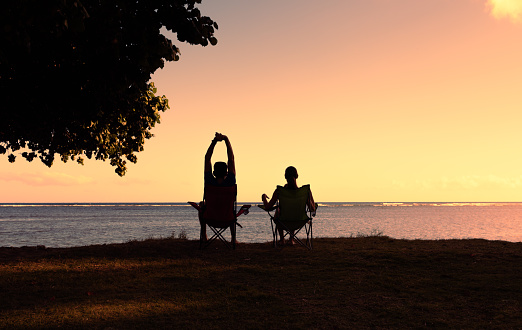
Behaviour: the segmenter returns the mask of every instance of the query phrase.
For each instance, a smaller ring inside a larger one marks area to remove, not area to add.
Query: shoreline
[[[150,242],[174,241],[198,244],[198,240],[187,238],[177,238],[173,236],[167,237],[154,237],[142,239],[136,239],[125,242],[96,244],[76,246],[56,247],[41,245],[6,246],[0,246],[0,252],[3,250],[14,250],[18,249],[25,250],[41,250],[39,251],[52,250],[85,249],[100,247],[112,247]],[[378,234],[358,235],[343,237],[314,237],[313,240],[346,240],[374,238],[380,238],[398,241],[413,242],[437,242],[460,241],[466,241],[471,242],[476,241],[497,242],[501,243],[518,244],[522,245],[522,241],[518,242],[498,239],[474,238],[421,239],[395,238],[379,233]],[[265,242],[237,242],[242,246],[272,244],[272,240],[268,240]]]

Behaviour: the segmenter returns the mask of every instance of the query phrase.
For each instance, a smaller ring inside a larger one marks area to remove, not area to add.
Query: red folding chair
[[[225,187],[205,185],[204,192],[204,204],[201,206],[193,202],[188,203],[198,209],[200,220],[211,229],[214,234],[211,238],[205,241],[205,237],[200,237],[200,248],[205,248],[218,238],[229,248],[235,249],[236,243],[236,226],[242,227],[237,221],[238,217],[243,214],[247,214],[251,205],[243,205],[239,211],[237,211],[237,185],[229,187]],[[230,243],[222,236],[226,229],[230,229],[231,233],[231,241]]]

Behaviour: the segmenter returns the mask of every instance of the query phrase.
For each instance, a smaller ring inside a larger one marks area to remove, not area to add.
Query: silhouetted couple
[[[220,186],[227,187],[236,185],[236,176],[234,155],[231,144],[227,136],[219,133],[216,133],[205,155],[204,177],[205,185]],[[212,172],[211,158],[216,144],[221,141],[225,141],[227,151],[228,163],[216,162],[214,165],[214,171]],[[285,178],[287,182],[284,188],[289,189],[296,190],[299,188],[297,184],[298,173],[295,167],[291,166],[285,170]],[[279,198],[276,188],[269,202],[266,193],[261,196],[266,209],[273,207],[277,202]],[[204,240],[206,240],[206,224],[200,213],[199,221],[200,219],[201,230],[200,237]],[[307,204],[310,210],[315,211],[315,205],[311,190],[307,202]],[[277,228],[280,235],[280,241],[284,244],[284,237],[282,228]],[[202,209],[204,207],[203,202],[199,205]],[[280,211],[276,210],[276,218]]]

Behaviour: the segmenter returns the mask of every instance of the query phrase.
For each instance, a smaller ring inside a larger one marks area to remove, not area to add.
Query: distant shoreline
[[[318,202],[319,207],[335,207],[339,206],[348,207],[491,207],[514,206],[522,206],[522,202]],[[191,206],[186,202],[106,202],[96,203],[85,202],[71,203],[64,202],[62,203],[0,203],[0,207],[72,207],[142,207],[187,207]],[[262,202],[237,202],[238,206],[243,205],[249,205],[256,206]]]

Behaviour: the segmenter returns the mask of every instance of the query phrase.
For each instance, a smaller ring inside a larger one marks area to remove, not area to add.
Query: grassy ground
[[[204,251],[198,250],[198,242],[171,238],[109,245],[62,249],[29,248],[0,248],[0,329],[51,328],[125,329],[134,328],[291,328],[304,327],[333,329],[340,328],[454,328],[462,329],[522,328],[522,243],[479,240],[408,241],[390,239],[386,237],[360,237],[341,239],[314,239],[314,252],[295,246],[274,249],[270,244],[242,244],[234,251],[225,249],[221,242],[216,242]]]

